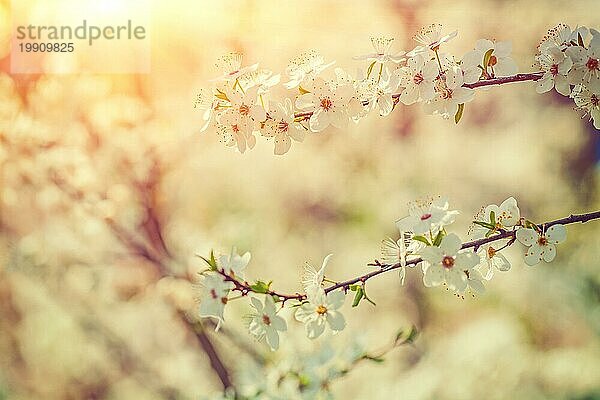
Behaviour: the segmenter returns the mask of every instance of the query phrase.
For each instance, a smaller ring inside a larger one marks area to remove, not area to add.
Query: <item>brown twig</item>
[[[344,281],[340,282],[325,288],[325,294],[338,289],[348,290],[351,284],[364,283],[368,280],[376,276],[402,267],[401,263],[391,264],[383,264],[376,260],[372,265],[380,267],[379,269],[357,277]],[[600,211],[581,214],[573,214],[567,217],[543,223],[538,225],[539,229],[548,228],[554,225],[561,224],[565,225],[577,223],[584,223],[592,220],[596,220],[600,219]],[[516,230],[503,230],[497,234],[486,238],[465,242],[461,245],[461,249],[473,248],[475,252],[482,245],[504,239],[510,239],[514,244],[516,236]],[[248,283],[239,281],[234,277],[227,274],[222,270],[216,271],[223,276],[226,281],[232,282],[235,286],[234,290],[239,291],[242,295],[246,295],[251,292],[255,292]],[[307,299],[306,294],[297,293],[295,294],[283,294],[275,291],[269,290],[266,294],[279,297],[284,302],[290,300],[294,300],[303,301]],[[420,257],[406,261],[405,267],[413,267],[424,260]]]

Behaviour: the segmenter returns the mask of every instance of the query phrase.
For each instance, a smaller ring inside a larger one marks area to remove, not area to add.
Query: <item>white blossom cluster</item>
[[[551,262],[556,256],[556,245],[566,240],[566,227],[558,221],[540,225],[522,217],[516,200],[511,196],[499,205],[493,204],[483,208],[475,218],[470,233],[472,242],[464,242],[454,233],[448,233],[446,228],[453,223],[460,212],[450,209],[448,201],[440,197],[433,197],[411,203],[408,215],[395,222],[400,236],[399,240],[387,239],[382,242],[382,258],[373,265],[385,272],[398,268],[402,284],[408,267],[415,267],[423,273],[423,282],[426,287],[445,286],[461,298],[467,293],[476,294],[485,292],[484,282],[491,280],[496,271],[508,271],[512,266],[502,251],[518,241],[528,248],[523,257],[526,264],[532,266],[542,261]],[[250,284],[244,278],[244,271],[250,261],[250,252],[239,256],[235,251],[217,258],[212,253],[209,259],[204,259],[210,267],[203,274],[200,316],[217,319],[217,329],[224,320],[224,308],[232,298],[250,298],[252,310],[248,317],[248,331],[260,341],[264,341],[273,350],[279,349],[279,334],[287,330],[287,322],[278,312],[286,306],[292,306],[295,319],[303,324],[308,338],[315,339],[328,330],[334,334],[344,329],[347,324],[341,311],[347,295],[354,291],[353,308],[363,300],[373,303],[367,295],[365,283],[371,276],[366,275],[347,283],[333,281],[325,277],[325,270],[332,256],[328,254],[319,269],[306,265],[301,284],[305,294],[285,295],[271,290],[271,284],[259,280]],[[240,295],[232,296],[237,291]]]
[[[542,78],[538,82],[536,89],[538,93],[548,92],[554,88],[557,92],[574,100],[576,107],[584,112],[593,122],[595,128],[600,130],[600,34],[597,30],[584,27],[579,27],[573,30],[568,25],[560,24],[549,31],[538,46],[538,53],[535,57],[537,64],[544,73]]]
[[[421,29],[414,38],[418,45],[409,52],[392,50],[393,37],[371,37],[373,52],[353,58],[366,63],[354,77],[341,68],[329,68],[335,63],[327,61],[315,51],[306,52],[291,60],[285,72],[284,88],[293,91],[293,97],[277,100],[272,91],[282,80],[282,76],[266,69],[259,69],[259,65],[242,66],[242,54],[233,53],[222,56],[217,64],[222,70],[222,74],[213,80],[213,88],[209,91],[201,91],[193,106],[202,112],[201,132],[205,130],[213,123],[222,142],[243,152],[254,147],[257,135],[273,140],[275,154],[284,154],[290,149],[292,141],[302,142],[306,134],[321,132],[330,127],[345,129],[350,122],[357,123],[373,112],[385,117],[400,103],[407,105],[422,103],[426,113],[454,119],[456,123],[461,119],[465,104],[473,100],[475,93],[474,84],[496,78],[517,78],[518,67],[511,57],[512,44],[506,41],[495,42],[487,39],[478,39],[473,49],[459,58],[442,51],[442,46],[457,36],[457,31],[445,35],[440,24],[434,24]],[[543,74],[537,86],[537,91],[542,93],[555,87],[559,93],[572,96],[578,108],[589,114],[598,129],[600,108],[598,98],[600,75],[600,36],[595,29],[579,28],[573,31],[566,25],[560,25],[548,33],[540,45],[536,61]],[[538,79],[540,75],[532,75],[528,80]]]

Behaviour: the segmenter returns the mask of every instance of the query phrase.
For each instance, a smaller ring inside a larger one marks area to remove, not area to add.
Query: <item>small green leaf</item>
[[[439,246],[441,243],[444,236],[445,236],[444,231],[440,230],[436,236],[433,242],[433,246],[439,247]]]
[[[426,244],[426,245],[430,246],[431,244],[428,239],[425,236],[417,235],[412,237],[413,240],[416,240]]]
[[[495,212],[493,211],[491,211],[490,214],[490,224],[494,225],[495,227],[496,219]]]
[[[491,230],[495,229],[495,225],[494,225],[490,223],[479,221],[474,221],[472,222],[476,225],[478,225]]]
[[[270,289],[270,287],[272,283],[272,280],[267,283],[263,282],[265,281],[258,280],[253,284],[249,287],[256,293],[267,293]]]
[[[202,256],[198,256],[209,265],[211,271],[213,271],[217,270],[217,263],[214,255],[214,251],[212,250],[211,249],[210,255],[208,259]]]
[[[415,341],[418,336],[419,333],[417,329],[413,324],[410,328],[400,330],[397,334],[394,342],[396,346],[412,343]]]
[[[493,53],[494,49],[489,49],[485,54],[483,60],[483,66],[486,70],[489,65],[490,60]]]
[[[303,94],[310,93],[309,91],[305,89],[300,86],[298,87],[300,94]]]
[[[370,354],[366,354],[362,357],[365,361],[366,360],[372,361],[378,363],[382,363],[386,360],[382,357],[374,356],[368,355]]]
[[[367,78],[369,78],[376,63],[376,61],[373,61],[368,68],[367,73]]]
[[[363,291],[362,287],[358,287],[358,288],[356,291],[356,292],[352,305],[352,307],[354,307],[358,306],[364,295],[364,291]]]
[[[456,124],[458,124],[461,119],[463,115],[464,109],[464,103],[462,103],[458,105],[458,109],[454,117],[455,123]]]
[[[354,285],[350,285],[349,288],[352,291],[358,291],[356,290],[361,289],[361,285],[353,284]]]

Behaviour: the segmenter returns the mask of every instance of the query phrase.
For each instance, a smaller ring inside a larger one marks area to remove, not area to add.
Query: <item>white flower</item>
[[[577,85],[573,90],[571,97],[573,98],[576,105],[593,119],[593,123],[595,128],[600,130],[600,86],[594,91],[585,86]]]
[[[322,284],[324,277],[324,272],[327,265],[333,254],[328,254],[324,259],[322,263],[321,268],[317,271],[315,268],[308,264],[305,266],[304,271],[302,275],[302,285],[305,292],[311,294],[322,288]]]
[[[482,70],[480,66],[483,61],[478,51],[474,50],[467,53],[462,59],[460,65],[460,70],[461,68],[464,83],[471,84],[477,82],[480,78],[482,74]]]
[[[381,261],[387,265],[395,265],[400,264],[399,275],[402,284],[403,286],[406,274],[406,264],[408,260],[408,256],[413,255],[417,253],[427,245],[423,243],[412,239],[411,234],[404,232],[400,232],[400,238],[396,241],[390,238],[383,240],[381,246]]]
[[[298,308],[295,313],[295,318],[299,321],[305,324],[307,336],[311,339],[317,338],[323,333],[327,324],[333,332],[338,332],[344,329],[346,323],[344,317],[339,310],[345,302],[345,294],[340,290],[333,291],[326,294],[324,290],[321,288],[308,297],[308,301]]]
[[[252,318],[249,325],[249,332],[253,335],[260,341],[266,338],[266,342],[273,351],[279,349],[279,331],[287,331],[287,324],[285,320],[276,314],[276,307],[272,297],[268,295],[266,295],[264,306],[259,299],[252,297],[251,300],[252,304],[256,311],[252,314]]]
[[[452,223],[460,212],[454,210],[448,211],[449,205],[447,200],[439,197],[420,200],[410,203],[409,208],[409,216],[403,218],[396,221],[397,228],[402,232],[411,232],[417,235],[422,235],[431,231],[434,235],[443,227]]]
[[[204,317],[210,317],[217,320],[217,325],[215,330],[218,330],[224,319],[223,315],[225,306],[228,301],[227,297],[229,292],[234,286],[232,282],[226,282],[220,275],[214,274],[210,274],[205,277],[202,283],[203,289],[200,300],[199,316]]]
[[[480,247],[477,253],[480,259],[477,268],[481,273],[484,279],[489,280],[493,277],[494,270],[507,271],[511,268],[511,264],[504,255],[497,251],[492,244],[487,244]]]
[[[414,40],[421,44],[420,45],[407,54],[411,56],[430,50],[437,51],[441,44],[449,42],[452,39],[458,35],[458,31],[456,30],[446,35],[442,35],[442,30],[443,26],[440,24],[431,24],[431,25],[424,27],[414,36]]]
[[[490,69],[492,77],[497,76],[508,76],[516,74],[518,70],[517,66],[510,56],[512,45],[510,41],[500,42],[493,42],[487,39],[479,39],[476,43],[475,51],[477,51],[480,55],[480,62],[483,64],[485,55],[489,50],[493,50],[489,59],[487,65],[482,65],[487,72]]]
[[[242,68],[241,66],[243,58],[243,55],[238,53],[228,53],[220,58],[217,63],[218,68],[222,69],[223,75],[222,75],[209,81],[235,81],[243,75],[250,72],[255,71],[258,67],[258,63]]]
[[[239,78],[240,83],[246,91],[247,90],[253,87],[258,86],[258,91],[257,93],[259,96],[268,92],[270,88],[276,85],[280,82],[281,77],[279,74],[273,75],[272,71],[264,69],[253,71],[245,74]]]
[[[565,50],[566,54],[573,60],[573,66],[568,75],[569,83],[574,85],[583,84],[589,87],[594,88],[600,87],[600,33],[592,30],[593,36],[588,49],[580,46],[571,46]]]
[[[227,146],[237,146],[239,151],[242,153],[248,148],[253,148],[256,142],[253,132],[259,129],[260,123],[266,119],[266,113],[262,105],[256,104],[258,87],[254,87],[243,93],[233,90],[225,95],[230,102],[230,106],[218,116],[218,133]]]
[[[249,263],[251,258],[251,253],[247,252],[242,255],[237,254],[236,250],[234,247],[229,255],[221,255],[218,260],[218,264],[225,274],[241,277],[243,271]]]
[[[315,51],[311,50],[302,54],[290,61],[289,65],[286,69],[286,73],[291,80],[283,85],[288,89],[291,89],[299,86],[304,81],[308,79],[313,79],[322,71],[335,63],[336,61],[325,64],[323,57]]]
[[[375,52],[358,56],[353,57],[353,59],[358,60],[365,60],[369,62],[375,62],[383,64],[390,62],[397,64],[405,59],[404,55],[406,52],[401,52],[393,54],[389,51],[394,40],[394,38],[380,36],[378,37],[371,37],[371,42]]]
[[[472,269],[468,270],[465,270],[464,273],[467,279],[466,282],[467,285],[464,291],[457,291],[457,295],[458,294],[462,296],[469,289],[473,295],[478,294],[483,294],[485,291],[485,287],[483,283],[483,277],[481,273],[476,269]]]
[[[571,93],[571,89],[567,79],[567,74],[573,65],[571,58],[566,56],[565,53],[558,47],[553,45],[544,47],[540,55],[536,56],[536,60],[539,64],[544,73],[541,79],[537,81],[536,90],[539,93],[544,93],[554,88],[561,94],[567,96]]]
[[[546,47],[555,46],[564,51],[568,47],[573,46],[577,46],[579,42],[579,36],[584,42],[589,35],[589,30],[584,27],[578,27],[573,32],[568,25],[561,23],[547,32],[538,46],[538,47],[542,52]]]
[[[425,101],[430,100],[435,96],[434,87],[434,81],[439,73],[438,67],[435,60],[426,60],[422,55],[417,55],[408,59],[406,66],[397,71],[400,81],[399,85],[404,88],[399,99],[403,104],[410,105],[420,100]]]
[[[199,132],[205,131],[208,127],[212,119],[213,113],[215,106],[219,103],[215,100],[214,102],[212,96],[207,95],[206,91],[200,90],[194,102],[194,108],[200,110],[202,113],[202,124],[200,128]]]
[[[526,246],[530,246],[525,256],[525,260],[526,264],[531,266],[539,263],[542,259],[546,262],[550,262],[556,257],[556,244],[557,244],[566,240],[566,228],[562,225],[556,224],[541,232],[528,228],[522,228],[516,231],[516,237],[520,242]]]
[[[349,102],[355,93],[353,88],[350,84],[335,87],[335,90],[326,82],[320,78],[315,78],[305,89],[310,92],[303,94],[296,99],[296,107],[299,109],[312,112],[309,122],[310,130],[314,132],[320,132],[331,125],[341,129],[345,128],[349,120],[349,116],[347,108]]]
[[[265,122],[262,131],[263,136],[274,138],[274,154],[281,155],[286,153],[291,148],[291,139],[299,142],[303,142],[305,136],[304,129],[295,121],[295,117],[290,98],[285,100],[284,104],[272,102],[269,111],[269,117]]]
[[[371,94],[369,101],[369,105],[371,109],[378,109],[380,116],[386,116],[390,114],[394,107],[394,100],[393,96],[396,92],[398,88],[400,80],[399,76],[396,74],[392,74],[385,79],[380,79],[378,83],[374,78],[369,79]]]
[[[502,229],[511,227],[517,224],[520,219],[520,211],[518,207],[516,199],[510,196],[499,205],[493,204],[486,206],[483,212],[476,218],[478,221],[494,225],[494,230]],[[475,224],[472,236],[475,238],[479,238],[484,237],[489,230],[488,228]],[[494,216],[492,221],[492,212]]]
[[[446,118],[455,115],[458,110],[458,106],[471,101],[475,95],[473,90],[462,86],[464,82],[463,73],[459,66],[454,66],[447,70],[436,82],[435,97],[424,105],[425,112],[429,114],[438,114]]]
[[[452,233],[443,238],[439,247],[429,246],[421,251],[421,255],[424,261],[423,265],[424,273],[423,281],[426,287],[438,286],[444,283],[452,290],[460,293],[464,292],[467,287],[467,275],[464,271],[469,271],[477,265],[479,259],[472,251],[464,252],[459,252],[462,244],[460,239],[457,235]]]

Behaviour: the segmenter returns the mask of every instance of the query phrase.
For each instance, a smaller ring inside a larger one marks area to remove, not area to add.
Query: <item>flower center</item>
[[[432,217],[432,214],[431,213],[428,213],[424,214],[419,218],[423,221],[427,220]]]
[[[221,300],[222,304],[226,305],[228,301],[227,297],[222,297]]]
[[[420,84],[424,79],[423,75],[421,73],[417,73],[413,78],[414,83],[416,84]]]
[[[235,125],[232,125],[232,129],[234,133],[238,133],[240,130],[238,125],[237,124],[233,124]]]
[[[544,246],[548,244],[548,240],[544,236],[540,236],[537,242],[540,246]]]
[[[327,308],[323,305],[319,305],[316,309],[317,314],[322,315],[326,314],[327,312]]]
[[[328,98],[325,98],[321,99],[320,105],[325,111],[329,111],[333,105],[332,101]]]
[[[250,111],[250,107],[248,105],[242,104],[239,108],[239,110],[240,114],[246,116],[248,115]]]
[[[215,290],[216,289],[211,289],[210,292],[210,294],[213,299],[217,299],[218,296]]]
[[[498,251],[491,246],[487,249],[488,258],[491,258],[490,259],[494,257],[497,252]]]
[[[550,67],[549,72],[554,76],[558,75],[558,71],[559,69],[558,64],[554,64]]]
[[[445,268],[450,269],[454,266],[455,262],[455,260],[453,257],[449,256],[445,256],[442,260],[442,266]]]
[[[590,102],[593,106],[598,107],[600,104],[600,99],[597,94],[592,94],[590,98]]]
[[[489,66],[493,66],[497,64],[498,61],[496,56],[492,55],[491,54],[488,64]]]
[[[266,315],[266,314],[262,316],[262,320],[265,325],[270,325],[271,323],[271,321],[268,315]]]
[[[453,91],[450,89],[444,89],[441,94],[443,99],[447,100],[452,98],[453,96]]]
[[[586,64],[586,66],[590,71],[597,70],[599,69],[599,65],[600,63],[598,59],[590,58],[589,58]]]
[[[289,124],[286,122],[282,120],[277,124],[277,127],[278,131],[283,132],[287,132],[288,130]]]

